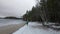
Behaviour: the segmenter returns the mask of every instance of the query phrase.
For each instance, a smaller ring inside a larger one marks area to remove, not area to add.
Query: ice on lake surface
[[[22,20],[10,19],[0,19],[0,28],[2,26],[14,24],[19,24],[27,22]]]
[[[26,21],[24,21],[20,19],[19,20],[17,19],[0,19],[0,34],[11,34],[20,28],[25,25]]]
[[[41,24],[37,23],[34,23],[30,22],[27,26],[27,24],[12,34],[60,34],[60,31],[56,31],[48,28],[41,27]],[[39,28],[39,26],[40,26],[40,27]]]

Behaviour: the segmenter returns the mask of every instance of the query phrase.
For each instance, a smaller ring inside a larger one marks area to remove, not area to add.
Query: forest
[[[36,0],[36,4],[37,3],[35,7],[33,6],[32,10],[28,11],[25,12],[27,13],[23,15],[23,20],[34,21],[42,22],[43,26],[46,21],[46,23],[51,22],[60,24],[60,0]]]

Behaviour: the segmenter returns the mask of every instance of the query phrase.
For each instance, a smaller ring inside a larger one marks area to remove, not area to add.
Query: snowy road
[[[56,31],[48,28],[39,27],[39,24],[35,23],[31,23],[28,25],[26,25],[15,32],[12,34],[60,34],[60,31]],[[41,25],[41,24],[40,23],[40,25]]]

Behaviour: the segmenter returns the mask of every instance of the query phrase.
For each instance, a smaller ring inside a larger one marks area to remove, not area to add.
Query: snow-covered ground
[[[60,31],[56,31],[49,28],[42,27],[41,24],[33,22],[30,22],[27,26],[27,24],[12,34],[60,34]]]

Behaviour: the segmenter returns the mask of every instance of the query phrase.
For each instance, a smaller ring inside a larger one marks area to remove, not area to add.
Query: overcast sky
[[[7,16],[13,16],[20,17],[27,12],[25,11],[27,10],[31,10],[32,6],[34,6],[36,4],[34,0],[0,0],[0,17]]]

